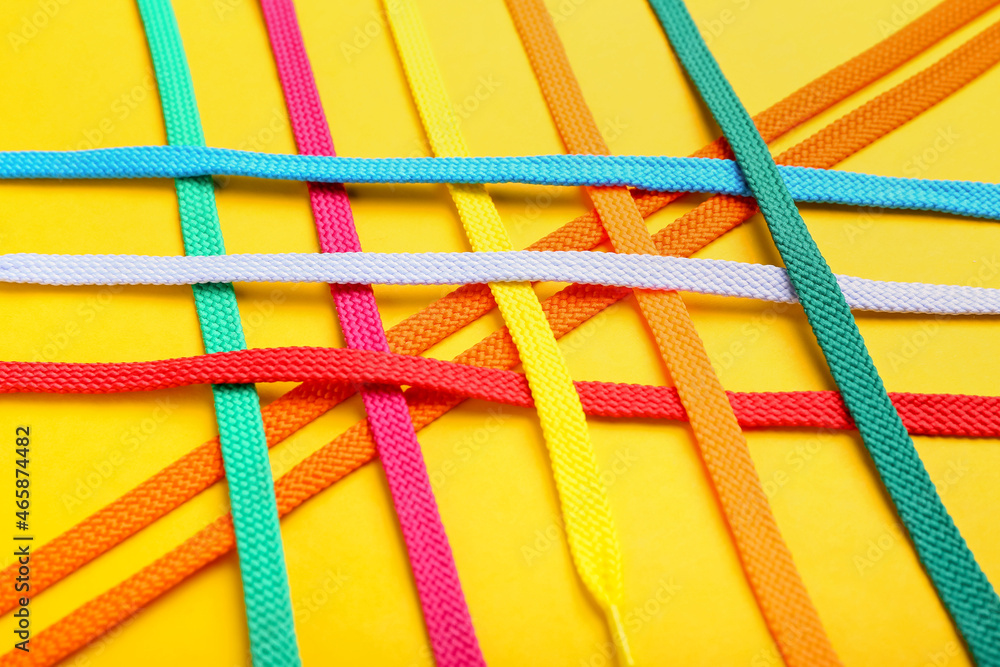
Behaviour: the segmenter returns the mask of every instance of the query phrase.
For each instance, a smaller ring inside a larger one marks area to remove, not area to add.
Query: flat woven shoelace
[[[439,667],[471,667],[485,665],[462,588],[447,535],[439,513],[421,451],[402,391],[398,386],[365,386],[360,391],[400,524],[435,661]],[[291,0],[260,0],[297,147],[302,154],[336,156],[335,149]],[[309,194],[322,253],[357,253],[362,251],[347,193],[341,184],[309,183]],[[353,348],[388,352],[389,348],[374,295],[369,285],[330,286],[347,346]]]
[[[238,551],[251,653],[255,665],[261,667],[294,666],[300,663],[272,475],[258,396],[253,385],[243,384],[213,385],[213,395]],[[169,0],[137,0],[156,73],[169,143],[179,145],[204,145],[204,137],[181,39]],[[213,184],[209,176],[175,181],[185,250],[188,255],[222,255],[225,249],[215,203]],[[195,302],[206,352],[237,350],[246,347],[235,295],[231,283],[194,285]]]
[[[148,146],[75,151],[22,151],[0,152],[0,179],[85,179],[190,178],[209,174],[330,183],[436,183],[453,184],[518,183],[540,185],[610,187],[630,186],[652,191],[717,193],[741,196],[751,196],[737,164],[729,160],[656,156],[567,155],[513,157],[356,158],[258,153],[196,146]],[[994,219],[1000,218],[1000,184],[877,176],[869,174],[780,165],[778,171],[796,201],[871,207],[925,210]]]
[[[625,664],[633,664],[621,616],[624,591],[620,548],[606,490],[601,478],[583,409],[564,359],[535,294],[529,283],[490,283],[490,289],[517,349],[531,389],[552,468],[571,557],[580,578],[605,615],[612,636]],[[469,157],[468,151],[418,13],[410,0],[388,0],[384,5],[391,30],[426,135],[435,155],[447,157]],[[491,198],[482,184],[448,185],[449,191],[474,252],[513,250],[513,246]]]
[[[291,348],[262,348],[155,361],[116,363],[0,362],[0,393],[26,392],[98,394],[157,390],[209,383],[291,382],[381,383],[410,385],[454,395],[531,408],[535,404],[526,378],[520,373],[413,356],[351,349],[295,347]],[[963,395],[892,393],[892,399],[911,434],[957,437],[1000,437],[1000,397]],[[838,393],[829,391],[754,393],[726,392],[741,425],[746,428],[799,427],[853,430],[854,425]],[[687,418],[674,387],[577,381],[575,385],[587,414],[604,417],[683,420]]]
[[[43,590],[219,480],[223,474],[218,440],[205,443],[41,548],[32,556],[37,565],[32,594]],[[784,154],[790,163],[805,159],[810,164],[829,167],[950,95],[994,63],[998,44],[996,26],[973,38],[935,64],[865,104]],[[35,638],[30,660],[17,650],[0,658],[0,665],[50,664],[97,637],[232,548],[232,526],[225,517],[171,553],[132,576],[114,590],[93,600]],[[997,2],[945,1],[923,16],[755,117],[762,134],[771,140],[893,69]],[[388,330],[389,345],[395,352],[418,354],[491,310],[495,305],[485,285],[467,285]],[[329,444],[281,479],[309,483],[305,491],[290,489],[279,479],[277,493],[284,514],[375,456],[363,422]],[[750,217],[757,209],[744,199],[715,196],[654,236],[661,254],[690,254]],[[263,409],[269,447],[274,445],[356,393],[352,386],[305,383]],[[629,294],[631,290],[572,285],[542,304],[557,338]],[[579,217],[531,246],[537,250],[593,247],[606,238],[594,212]],[[519,363],[512,341],[501,330],[458,358],[464,363],[501,368]],[[418,430],[461,402],[409,390],[405,392],[419,417]],[[650,215],[678,198],[681,194],[635,193],[642,215]],[[961,416],[945,404],[937,418],[914,426],[932,434]],[[705,157],[723,157],[730,153],[721,138],[695,153]],[[0,587],[0,606],[5,614],[17,603],[12,586]],[[767,419],[746,421],[734,402],[743,426],[773,423]],[[981,432],[956,426],[958,435],[990,434],[989,428]],[[799,422],[784,409],[790,424],[811,425],[809,419]],[[2,572],[5,581],[13,581],[17,568]]]
[[[788,666],[795,667],[834,666],[840,663],[779,530],[745,440],[727,396],[681,298],[676,292],[635,290],[640,311],[649,326],[687,412],[696,445],[717,497],[746,577],[767,626]],[[581,91],[543,0],[507,0],[507,5],[560,136],[570,152],[608,155],[609,151]],[[616,252],[652,255],[658,251],[631,196],[620,188],[591,188],[587,189]]]
[[[833,376],[856,423],[881,478],[942,601],[980,667],[1000,665],[1000,600],[948,513],[884,387],[838,284],[806,227],[760,135],[705,44],[682,0],[649,0],[679,58],[727,138],[760,207]]]
[[[215,256],[60,255],[12,254],[0,256],[0,282],[58,285],[176,285],[227,282],[323,282],[335,284],[443,285],[485,283],[517,283],[525,281],[552,281],[653,290],[675,290],[797,304],[798,297],[783,267],[711,259],[590,252],[481,251],[472,253],[429,253],[235,254]],[[947,315],[1000,314],[1000,289],[966,286],[884,281],[837,275],[836,279],[850,307],[856,310]]]

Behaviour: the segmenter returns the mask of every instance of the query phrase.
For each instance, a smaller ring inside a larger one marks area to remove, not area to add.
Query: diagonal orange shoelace
[[[37,573],[32,595],[39,593],[221,479],[223,472],[217,439],[205,443],[39,549],[34,556]],[[889,72],[993,6],[999,0],[947,0],[881,42],[814,81],[755,117],[757,127],[769,142]],[[865,143],[851,142],[851,131],[862,131],[859,116],[837,126],[844,140],[831,141],[832,134],[823,131],[804,143],[795,158],[786,153],[787,163],[805,166],[831,166],[952,92],[979,73],[972,42],[963,57],[954,57],[954,77],[941,67],[930,76],[909,80],[903,94],[921,96],[906,103],[869,105]],[[495,305],[487,287],[468,284],[394,326],[387,334],[393,352],[419,355],[444,338],[489,312]],[[752,201],[728,196],[714,198],[675,224],[655,237],[663,254],[690,254],[757,211]],[[268,445],[272,447],[354,394],[350,388],[336,385],[303,384],[262,409]],[[595,213],[591,212],[574,220],[530,247],[534,250],[590,249],[607,239]],[[683,193],[636,193],[636,202],[643,216],[651,215],[679,197]],[[727,145],[720,139],[693,154],[698,157],[729,157]],[[0,614],[12,610],[18,598],[10,584],[0,586]],[[8,567],[0,573],[0,582],[12,583],[17,568]],[[583,294],[579,288],[569,288],[572,294]]]
[[[724,390],[681,297],[677,292],[634,290],[635,297],[688,414],[695,441],[731,533],[737,553],[766,624],[784,660],[791,667],[841,665],[780,531],[753,463],[747,443]],[[505,0],[561,138],[569,152],[604,155],[610,154],[581,90],[548,11],[541,0]],[[657,254],[657,248],[633,199],[625,187],[587,187],[588,192],[616,253]]]
[[[932,67],[854,111],[783,156],[788,164],[796,152],[812,166],[831,166],[946,97],[997,60],[998,31],[994,26]],[[224,516],[179,547],[38,636],[32,658],[26,663],[19,657],[5,656],[0,664],[51,664],[102,634],[166,590],[232,548],[229,519]],[[48,586],[80,565],[75,549],[84,550],[84,563],[217,480],[221,475],[217,444],[207,443],[192,452],[137,489],[37,552],[44,565],[37,568],[42,576],[61,570],[60,576],[46,576]],[[278,481],[279,511],[284,514],[375,456],[365,424],[361,423],[318,451]],[[438,340],[441,330],[452,332],[488,311],[493,305],[487,293],[472,287],[460,289],[391,330],[389,339],[395,351],[416,354]],[[716,197],[655,236],[658,248],[664,254],[687,255],[751,216],[755,209],[738,198]],[[264,410],[270,444],[274,444],[345,399],[352,391],[341,386],[303,385],[272,404],[289,410]],[[628,290],[573,285],[545,302],[545,312],[556,335],[561,336],[628,294]],[[531,249],[589,248],[603,240],[599,225],[592,214],[580,218],[535,245]],[[517,363],[516,351],[505,331],[498,331],[458,359],[464,363],[509,368]],[[423,427],[463,400],[414,390],[407,392],[417,428]],[[849,63],[833,71],[839,90],[846,95],[877,75],[871,57],[882,45],[849,62],[859,64],[849,86]],[[799,101],[799,117],[789,111],[787,101],[772,108],[785,107],[780,122],[770,110],[773,132],[787,131],[800,118],[818,113],[816,104],[829,106],[831,99],[813,92]],[[658,194],[637,199],[645,215],[661,208]],[[899,42],[890,51],[892,63],[900,60]],[[100,543],[95,553],[83,537],[89,535]],[[566,228],[574,228],[570,239],[566,240]],[[886,53],[874,60],[883,65]]]

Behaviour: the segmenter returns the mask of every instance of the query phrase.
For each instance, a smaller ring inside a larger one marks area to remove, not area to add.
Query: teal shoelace
[[[704,42],[682,0],[649,0],[677,55],[728,140],[749,187],[755,197],[832,374],[902,522],[911,537],[922,564],[979,666],[1000,666],[1000,600],[947,511],[885,389],[850,310],[834,276],[810,234],[761,136]]]

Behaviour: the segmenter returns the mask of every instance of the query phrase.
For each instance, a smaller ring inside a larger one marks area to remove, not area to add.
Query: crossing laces
[[[676,53],[727,138],[759,206],[833,376],[857,425],[873,462],[927,572],[945,606],[979,665],[1000,665],[1000,600],[948,513],[884,387],[834,275],[813,240],[763,140],[700,35],[682,0],[649,0]]]
[[[767,626],[787,664],[796,667],[840,664],[788,549],[781,536],[733,410],[681,298],[676,292],[635,290],[636,299],[686,409],[697,446],[731,534],[742,565]],[[608,155],[609,151],[579,87],[550,16],[541,0],[507,0],[507,4],[560,136],[569,152]],[[658,253],[632,197],[624,187],[587,189],[615,252],[650,255]]]
[[[534,399],[549,455],[562,510],[570,552],[581,579],[606,614],[611,633],[625,663],[633,664],[620,612],[624,596],[620,549],[606,491],[601,481],[583,410],[568,370],[534,292],[528,283],[490,283],[490,289],[518,350]],[[468,157],[468,153],[416,9],[409,0],[392,0],[385,3],[389,24],[426,133],[434,153],[440,157]],[[483,184],[448,185],[473,251],[505,251],[514,249],[497,211]]]
[[[232,516],[238,550],[251,650],[255,666],[294,666],[300,663],[274,489],[258,396],[253,385],[212,385],[222,453],[226,469]],[[138,0],[157,80],[169,143],[176,145],[203,146],[205,142],[183,46],[169,0]],[[175,181],[186,254],[193,255],[222,255],[225,249],[215,204],[212,180],[206,176]],[[244,349],[245,343],[233,287],[228,282],[192,286],[205,349],[209,352]]]
[[[367,385],[360,391],[397,513],[411,565],[435,661],[439,667],[471,667],[485,664],[458,576],[451,548],[437,507],[427,470],[403,393],[399,387]],[[291,0],[260,0],[298,148],[304,154],[335,156],[333,143]],[[346,190],[339,184],[309,183],[309,194],[322,253],[358,253],[362,251]],[[347,346],[355,348],[388,352],[388,344],[373,292],[368,285],[330,285]]]

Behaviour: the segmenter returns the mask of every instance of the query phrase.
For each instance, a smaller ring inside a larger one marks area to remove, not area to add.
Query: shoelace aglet
[[[617,649],[620,664],[624,667],[634,667],[635,663],[631,653],[630,648],[624,626],[621,619],[617,605],[611,604],[607,610],[608,624],[611,631],[613,641]]]

